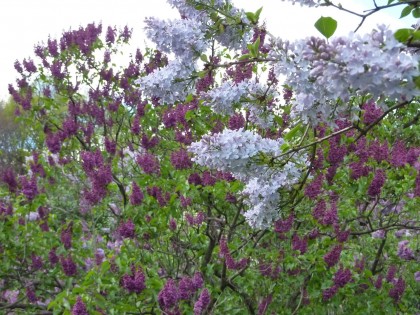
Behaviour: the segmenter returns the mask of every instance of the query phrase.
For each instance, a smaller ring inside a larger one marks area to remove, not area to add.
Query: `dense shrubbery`
[[[8,90],[19,107],[17,114],[32,134],[41,137],[47,148],[34,150],[27,160],[27,174],[18,177],[11,169],[2,173],[3,186],[0,195],[0,309],[6,313],[45,314],[220,314],[372,314],[415,313],[419,311],[419,247],[420,147],[418,117],[418,77],[417,30],[405,30],[409,37],[403,38],[382,27],[366,35],[331,39],[311,38],[291,43],[270,36],[258,19],[260,12],[246,14],[226,1],[167,1],[181,12],[182,19],[169,21],[148,18],[146,32],[157,48],[134,52],[126,66],[118,69],[113,62],[131,36],[131,30],[93,24],[63,33],[61,39],[49,39],[35,48],[36,60],[26,59],[14,65],[21,76]],[[332,35],[326,20],[322,34]]]

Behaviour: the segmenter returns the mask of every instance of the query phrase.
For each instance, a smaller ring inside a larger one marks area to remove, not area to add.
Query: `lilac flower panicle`
[[[178,57],[190,61],[199,57],[203,51],[207,48],[207,44],[205,40],[205,31],[204,26],[196,20],[192,19],[165,20],[161,20],[154,18],[147,18],[145,22],[146,24],[146,35],[155,43],[160,51],[167,53],[173,53]]]
[[[88,311],[87,310],[86,306],[80,296],[78,296],[77,299],[76,303],[74,304],[72,309],[71,312],[72,315],[89,315]]]
[[[393,146],[391,153],[390,163],[395,167],[403,167],[407,161],[407,150],[403,141],[397,141]]]
[[[329,268],[330,268],[337,264],[340,258],[342,249],[342,245],[336,245],[332,250],[325,255],[324,256],[324,260]]]
[[[75,276],[77,273],[77,267],[71,256],[66,257],[68,258],[63,257],[62,256],[60,260],[61,264],[64,274],[69,277]]]
[[[32,287],[27,287],[26,290],[26,297],[27,297],[29,302],[32,303],[36,303],[38,299],[37,298],[35,292]]]
[[[144,198],[144,195],[137,183],[133,181],[132,184],[132,191],[130,197],[130,203],[135,206],[136,205],[140,205],[142,202]]]
[[[53,266],[59,262],[59,258],[56,253],[55,249],[54,249],[50,250],[50,251],[48,255],[48,258],[51,265],[53,265]]]
[[[397,271],[397,267],[395,265],[391,265],[388,270],[386,277],[386,281],[390,283],[392,283],[393,282]]]
[[[352,280],[352,275],[350,269],[344,269],[340,268],[335,274],[333,278],[334,284],[339,287],[343,287]]]
[[[203,287],[204,283],[204,281],[203,276],[201,272],[196,272],[192,278],[192,285],[195,291]]]
[[[118,235],[122,237],[123,238],[134,238],[135,236],[135,226],[131,219],[126,220],[128,221],[122,221],[118,227],[117,230]]]
[[[376,231],[371,234],[372,238],[383,239],[384,239],[386,235],[386,231],[382,229]]]
[[[362,35],[351,33],[346,37],[335,37],[328,42],[326,40],[313,37],[289,43],[280,40],[276,41],[268,56],[275,57],[281,55],[281,61],[276,64],[275,71],[277,75],[287,75],[286,84],[292,88],[296,96],[292,108],[292,117],[298,117],[315,125],[321,120],[333,124],[331,118],[350,114],[352,120],[357,120],[359,116],[356,112],[361,110],[356,108],[350,113],[347,104],[351,97],[370,94],[374,100],[379,99],[378,106],[385,109],[384,99],[403,101],[419,95],[419,91],[415,86],[415,78],[418,74],[418,66],[419,56],[405,52],[400,52],[403,45],[396,40],[392,31],[384,26],[380,26],[368,34]],[[299,3],[307,3],[313,6],[320,1],[304,0]],[[343,102],[337,106],[337,98]],[[283,58],[288,55],[294,58]]]
[[[31,259],[32,260],[31,267],[34,270],[38,270],[42,269],[43,265],[43,262],[42,257],[38,256],[34,254],[32,254]]]
[[[379,195],[381,192],[381,191],[386,179],[386,175],[384,171],[380,169],[381,170],[377,170],[373,179],[368,188],[368,195],[372,197]]]
[[[270,294],[261,301],[258,306],[258,315],[262,315],[266,314],[266,312],[270,303],[272,302],[272,295]]]
[[[289,232],[292,228],[295,217],[293,213],[291,213],[287,218],[287,219],[282,220],[278,220],[275,222],[274,223],[274,231],[277,233],[285,233]]]
[[[171,218],[169,224],[169,228],[171,231],[175,231],[177,228],[177,224],[175,219],[173,218]]]
[[[414,278],[416,282],[420,282],[420,271],[418,271],[414,273]]]
[[[152,173],[158,174],[160,173],[160,169],[159,162],[156,157],[153,154],[147,153],[136,156],[136,161],[138,165],[139,165],[146,174],[154,174]]]
[[[131,274],[132,275],[126,274],[121,278],[120,283],[121,286],[131,293],[134,293],[139,294],[146,288],[145,281],[145,275],[142,269],[140,268],[132,267]]]
[[[375,288],[379,290],[380,289],[382,288],[383,280],[383,275],[379,274],[374,284]]]
[[[305,190],[304,192],[307,197],[311,199],[315,199],[322,191],[322,185],[324,178],[325,177],[321,174],[320,174],[310,183],[307,186],[306,184]]]
[[[189,156],[187,151],[183,149],[180,149],[182,150],[172,152],[170,157],[171,163],[174,167],[176,169],[182,170],[183,169],[187,169],[192,167],[192,162]]]
[[[323,297],[323,301],[327,301],[331,299],[331,298],[335,296],[335,295],[338,291],[339,287],[335,285],[333,285],[333,286],[325,290],[324,289],[322,293]]]
[[[374,103],[373,100],[370,100],[361,107],[364,111],[363,118],[363,122],[367,125],[369,125],[376,121],[383,113],[383,110]]]
[[[21,177],[20,179],[22,188],[22,192],[29,201],[32,201],[39,193],[37,183],[37,178],[34,176],[33,176],[29,179],[26,178],[28,177]]]
[[[3,172],[2,177],[2,181],[8,185],[8,187],[9,191],[13,193],[17,191],[18,185],[18,183],[16,177],[12,168],[8,168]]]
[[[67,227],[67,228],[62,230],[60,235],[60,239],[64,246],[67,250],[71,248],[72,246],[72,231],[71,227]]]
[[[401,299],[406,287],[406,284],[404,280],[403,280],[400,276],[394,285],[393,288],[391,288],[389,292],[389,296],[393,299],[395,303],[398,303]]]
[[[178,101],[183,101],[187,96],[193,92],[193,88],[189,83],[189,78],[196,69],[196,64],[179,60],[174,60],[169,62],[167,66],[156,70],[148,75],[137,80],[136,83],[140,85],[145,95],[151,97],[159,97],[159,103],[162,104],[164,103],[173,104]]]
[[[207,288],[206,288],[202,290],[198,299],[195,303],[194,306],[194,315],[199,315],[203,314],[206,309],[210,303],[211,297],[209,292]]]
[[[415,258],[413,251],[406,245],[410,244],[408,240],[403,240],[398,243],[398,247],[397,254],[401,259],[407,260],[411,260]]]
[[[165,310],[173,308],[177,303],[179,298],[178,289],[174,280],[173,279],[169,279],[165,284],[163,288],[159,293],[158,296],[158,302],[162,310]]]

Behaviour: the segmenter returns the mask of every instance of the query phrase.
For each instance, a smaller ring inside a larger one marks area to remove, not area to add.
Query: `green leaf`
[[[260,15],[262,11],[263,7],[262,7],[258,9],[255,13],[256,18],[257,22],[258,22]]]
[[[413,17],[416,18],[420,18],[420,7],[416,7],[412,12]]]
[[[400,29],[395,32],[394,37],[400,42],[406,42],[409,38],[413,32],[413,30],[411,29]]]
[[[200,57],[200,59],[204,62],[208,63],[208,58],[206,54],[202,54]]]
[[[254,13],[250,12],[247,12],[245,13],[250,22],[254,24],[256,23],[256,18]]]
[[[410,14],[413,9],[413,7],[409,5],[405,7],[404,8],[401,12],[401,14],[400,18],[402,18]]]
[[[329,38],[333,35],[337,28],[337,21],[330,17],[325,17],[321,16],[314,25],[318,31],[328,39]]]
[[[300,123],[297,125],[288,132],[284,137],[285,140],[291,140],[301,128],[301,123]]]

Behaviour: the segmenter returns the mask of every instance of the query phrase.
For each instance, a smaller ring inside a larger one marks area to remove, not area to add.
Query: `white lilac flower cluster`
[[[294,162],[288,162],[282,169],[270,168],[265,165],[258,165],[254,159],[260,152],[270,156],[275,156],[281,153],[280,146],[285,142],[281,139],[274,140],[263,138],[259,135],[251,131],[241,128],[237,130],[225,129],[222,133],[204,136],[200,141],[192,143],[188,150],[194,154],[193,161],[198,164],[222,171],[231,172],[234,177],[244,182],[246,186],[243,193],[248,196],[247,202],[249,209],[244,215],[251,226],[257,228],[267,228],[279,215],[277,208],[280,200],[279,188],[289,188],[300,179],[300,172]]]
[[[272,126],[274,121],[274,116],[271,109],[258,105],[257,98],[263,95],[275,98],[279,94],[275,91],[268,91],[268,87],[250,80],[247,80],[237,83],[230,81],[226,81],[201,96],[205,101],[202,105],[210,106],[213,112],[218,114],[231,115],[235,114],[235,105],[242,101],[241,107],[248,110],[250,114],[249,120],[257,126],[263,128],[268,128]]]
[[[279,204],[281,200],[280,188],[284,188],[289,189],[297,182],[301,174],[295,163],[289,162],[280,170],[276,169],[270,169],[266,168],[258,177],[255,177],[248,181],[242,193],[248,197],[244,202],[248,205],[249,209],[244,215],[247,221],[252,227],[259,228],[267,228],[271,226],[273,221],[277,220],[279,217]]]
[[[194,73],[197,72],[196,66],[196,62],[200,55],[208,49],[209,42],[206,38],[207,32],[211,27],[213,22],[208,15],[208,11],[202,11],[196,10],[191,2],[184,0],[168,0],[169,4],[178,9],[183,18],[176,20],[161,20],[154,18],[150,18],[146,19],[146,33],[149,39],[156,44],[157,49],[166,53],[173,53],[175,56],[175,60],[169,62],[167,67],[157,70],[137,81],[146,96],[153,97],[159,97],[161,103],[172,103],[178,101],[182,101],[187,95],[193,91],[193,81]],[[250,31],[244,32],[241,31],[242,26],[233,25],[226,25],[223,31],[215,35],[215,39],[226,48],[233,49],[244,48],[251,36]],[[230,0],[224,0],[211,1],[206,0],[198,2],[221,10],[226,4],[230,4]],[[244,12],[230,6],[230,15],[239,17],[244,25],[249,23]]]
[[[206,14],[200,11],[196,10],[192,4],[185,0],[167,0],[167,1],[170,5],[178,10],[182,17],[190,19],[195,19],[206,16]],[[200,3],[203,3],[209,5],[218,9],[222,8],[225,3],[230,3],[230,0],[217,0],[213,1],[205,0],[200,0]]]
[[[205,42],[203,25],[195,20],[188,19],[168,20],[161,20],[154,18],[148,18],[146,21],[146,34],[156,45],[157,49],[166,53],[173,53],[178,57],[184,60],[189,61],[196,59],[207,49],[207,42]]]
[[[283,51],[277,56],[280,60],[276,65],[276,75],[286,75],[286,82],[295,92],[296,98],[292,112],[294,116],[315,124],[321,119],[328,122],[342,113],[352,114],[347,103],[352,97],[369,95],[374,99],[389,99],[399,101],[409,100],[420,93],[416,87],[414,78],[419,75],[418,67],[419,56],[402,51],[403,46],[394,37],[392,32],[382,25],[381,28],[363,36],[352,33],[347,37],[339,37],[332,39],[328,44],[325,40],[312,37],[292,44],[282,42],[276,47]],[[353,119],[357,119],[357,112],[353,112]],[[361,110],[354,107],[356,111]],[[380,102],[381,106],[386,107]]]
[[[212,111],[218,114],[232,115],[235,112],[234,105],[239,102],[241,98],[249,93],[249,87],[251,83],[247,81],[243,81],[237,84],[233,82],[229,81],[225,81],[219,86],[212,89],[208,92],[201,96],[206,100],[203,104],[211,107]]]
[[[320,4],[324,2],[324,0],[289,0],[287,1],[292,2],[293,5],[297,3],[301,5],[301,6],[316,7],[320,5]],[[282,0],[284,1],[286,0]]]
[[[179,59],[176,59],[169,62],[167,66],[156,70],[150,74],[136,81],[141,87],[144,94],[151,97],[159,97],[159,101],[161,104],[166,103],[172,104],[178,101],[183,101],[193,90],[193,86],[191,83],[189,78],[194,71],[196,71],[196,63],[186,62]]]

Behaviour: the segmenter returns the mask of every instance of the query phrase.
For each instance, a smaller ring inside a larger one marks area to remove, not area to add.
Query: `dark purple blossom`
[[[200,185],[202,184],[202,180],[199,174],[197,173],[194,173],[190,174],[190,175],[188,179],[189,184],[196,185]]]
[[[13,170],[12,168],[8,168],[3,172],[2,177],[2,181],[8,185],[8,187],[9,191],[13,193],[17,191],[18,185],[18,183]]]
[[[159,138],[155,136],[148,137],[146,134],[143,134],[141,139],[141,143],[143,147],[147,150],[151,149],[156,146],[159,142]]]
[[[122,277],[119,284],[129,292],[132,293],[140,294],[146,287],[145,282],[145,276],[142,269],[139,267],[137,268],[133,266],[131,269],[131,275],[127,274],[126,274]]]
[[[52,266],[53,264],[53,266],[59,262],[59,258],[56,253],[56,249],[54,248],[52,249],[51,249],[48,255],[49,262],[50,262]]]
[[[212,186],[216,183],[217,179],[212,173],[208,171],[204,171],[202,175],[202,182],[203,186]]]
[[[37,70],[37,69],[32,59],[27,59],[29,60],[24,59],[23,61],[23,65],[27,72],[31,73],[35,73]]]
[[[133,205],[140,205],[142,202],[144,198],[144,195],[137,183],[133,181],[132,184],[132,191],[130,197],[130,203]]]
[[[171,153],[170,161],[174,168],[179,170],[191,168],[192,166],[192,162],[189,156],[188,157],[188,152],[184,149],[180,149],[179,151],[175,151]]]
[[[162,290],[159,292],[158,297],[158,302],[162,310],[169,310],[174,307],[177,303],[179,298],[178,289],[174,280],[173,279],[169,279],[165,284]]]
[[[407,150],[403,142],[404,141],[397,141],[393,146],[393,148],[391,152],[391,157],[390,162],[392,166],[396,167],[400,167],[404,166],[407,162]]]
[[[105,138],[104,145],[105,143],[105,148],[108,153],[112,155],[115,155],[117,146],[116,142],[111,139],[107,138]]]
[[[342,249],[342,245],[336,245],[334,248],[323,257],[325,262],[329,268],[330,268],[337,264],[340,258]]]
[[[410,244],[408,240],[403,240],[398,243],[398,248],[397,255],[401,258],[405,260],[410,260],[414,259],[414,254],[412,250],[406,245]]]
[[[117,229],[117,234],[123,238],[134,238],[135,236],[135,226],[131,219],[126,220],[128,221],[121,221]]]
[[[334,284],[339,287],[343,287],[352,280],[352,275],[350,269],[346,268],[347,269],[340,268],[335,274],[333,278]]]
[[[43,265],[43,262],[42,257],[38,256],[34,254],[32,254],[31,257],[31,261],[32,261],[31,265],[31,269],[35,271],[38,270],[42,269]]]
[[[160,172],[159,162],[156,157],[153,154],[147,153],[143,154],[136,157],[136,161],[137,163],[142,169],[146,174],[152,174],[154,173],[159,174]]]
[[[323,297],[323,301],[327,301],[331,299],[331,298],[335,296],[335,295],[338,291],[338,286],[334,285],[333,286],[325,290],[324,289],[322,293]]]
[[[185,197],[182,195],[178,198],[180,198],[180,202],[182,207],[185,208],[189,206],[191,206],[192,202],[191,198],[187,197]]]
[[[115,42],[115,38],[116,30],[110,26],[108,26],[105,41],[106,39],[106,43],[109,45],[113,44]]]
[[[76,303],[73,306],[72,311],[71,309],[72,315],[89,315],[89,314],[87,310],[86,306],[80,296],[78,296],[77,299]]]
[[[362,106],[363,111],[364,109],[363,118],[363,122],[367,125],[369,125],[376,121],[383,113],[382,109],[376,105],[374,101],[370,100]]]
[[[278,233],[286,233],[291,230],[292,227],[294,222],[294,216],[292,212],[286,219],[282,220],[281,219],[276,221],[274,224],[274,231]]]
[[[350,163],[350,171],[351,169],[350,177],[352,180],[356,180],[360,178],[361,177],[368,176],[369,172],[370,174],[371,169],[370,167],[365,165],[364,162],[358,161],[359,162],[354,162]]]
[[[54,153],[59,153],[61,149],[61,139],[59,134],[57,133],[48,132],[46,135],[46,139],[45,141],[47,146],[51,153],[56,154]]]
[[[380,274],[379,274],[374,284],[375,288],[378,289],[378,290],[382,288],[383,280],[383,276]]]
[[[258,306],[258,315],[262,315],[266,314],[268,307],[272,300],[272,296],[271,294],[262,300]]]
[[[406,287],[405,281],[404,281],[400,276],[394,285],[394,287],[390,289],[389,294],[389,296],[393,299],[395,303],[399,303],[399,302],[401,299]]]
[[[307,245],[308,247],[307,240],[305,237],[301,238],[296,234],[294,234],[292,238],[292,248],[293,250],[300,251],[300,254],[304,254],[307,250]]]
[[[393,282],[397,271],[397,267],[395,265],[391,265],[388,270],[386,277],[386,281],[390,283]]]
[[[245,125],[245,119],[241,113],[236,113],[230,117],[229,122],[229,129],[236,130],[237,130],[244,127]]]
[[[368,194],[369,196],[374,197],[380,194],[383,186],[385,182],[386,178],[385,172],[383,170],[379,169],[380,170],[377,170],[373,179],[368,189]]]
[[[171,218],[169,222],[169,228],[171,231],[175,231],[177,227],[177,223],[176,223],[175,219]]]
[[[306,196],[311,199],[314,199],[321,193],[322,189],[322,183],[324,179],[324,176],[321,174],[319,174],[312,182],[307,185],[306,186],[304,193],[305,195]]]
[[[14,63],[14,67],[17,72],[21,74],[23,73],[23,69],[21,64],[17,59]]]
[[[22,188],[22,192],[29,201],[32,201],[38,194],[37,178],[34,176],[33,176],[29,179],[28,179],[25,177],[21,177],[20,179]]]
[[[195,303],[194,306],[194,315],[201,315],[206,309],[210,303],[210,298],[211,298],[208,290],[206,288],[202,290],[198,299]]]
[[[65,249],[69,250],[72,246],[72,227],[70,224],[70,226],[66,228],[61,231],[60,239],[63,244],[65,248]]]
[[[31,287],[27,287],[26,290],[26,296],[29,302],[32,303],[36,303],[38,299],[37,299],[34,289]]]
[[[369,155],[373,157],[378,163],[380,162],[388,159],[389,153],[388,143],[387,142],[381,143],[377,140],[374,140],[370,145],[368,151],[369,149]]]
[[[71,256],[68,256],[66,259],[63,255],[63,257],[61,257],[60,261],[64,274],[69,277],[75,276],[77,273],[77,267]]]

